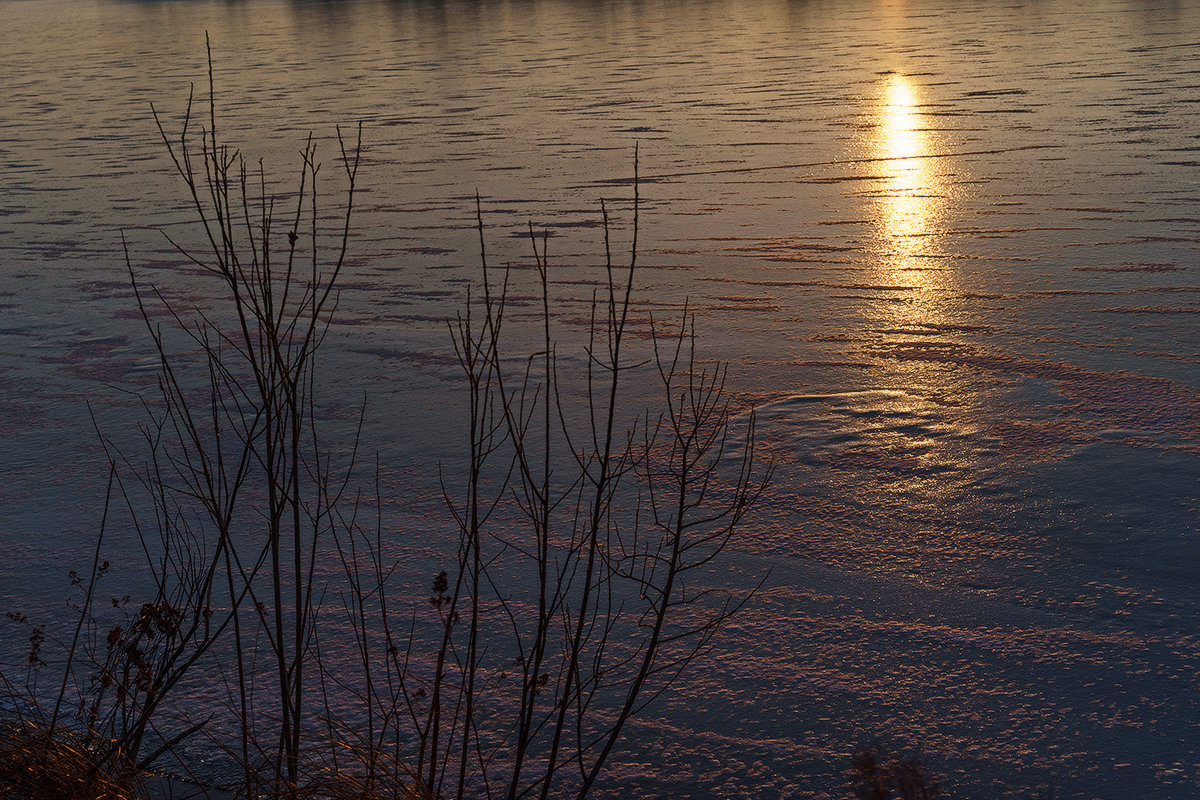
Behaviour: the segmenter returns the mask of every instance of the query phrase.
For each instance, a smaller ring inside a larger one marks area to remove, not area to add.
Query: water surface
[[[351,408],[368,393],[367,439],[381,452],[397,525],[436,512],[435,466],[457,452],[438,432],[453,426],[457,382],[444,325],[478,272],[473,193],[480,192],[493,263],[528,263],[527,222],[549,231],[557,317],[567,332],[580,329],[602,251],[598,201],[610,202],[617,248],[628,245],[634,145],[638,146],[642,203],[639,314],[697,310],[705,354],[732,362],[730,387],[741,412],[755,411],[778,478],[717,580],[748,584],[773,567],[766,588],[718,644],[711,662],[634,729],[630,759],[612,772],[612,791],[682,796],[835,796],[850,751],[865,740],[922,748],[965,797],[997,797],[1053,782],[1060,797],[1182,797],[1200,792],[1196,743],[1198,651],[1197,460],[1200,200],[1200,10],[1188,3],[783,2],[550,2],[136,3],[0,2],[7,28],[0,36],[0,294],[0,470],[0,591],[7,605],[54,608],[65,592],[65,558],[92,540],[104,478],[87,402],[105,430],[132,427],[137,409],[123,389],[143,384],[149,355],[120,252],[124,228],[136,268],[186,298],[201,290],[155,230],[194,236],[148,105],[177,130],[191,82],[205,83],[205,31],[211,36],[222,126],[228,139],[284,176],[311,130],[335,175],[334,127],[363,121],[366,152],[353,249],[330,360],[333,407]]]

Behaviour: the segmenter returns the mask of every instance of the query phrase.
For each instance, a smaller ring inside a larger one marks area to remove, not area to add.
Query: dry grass
[[[881,746],[861,748],[853,757],[849,774],[853,796],[858,800],[945,800],[947,796],[939,782],[935,780],[923,760],[919,757],[898,755]]]
[[[61,728],[51,733],[37,722],[17,717],[0,722],[0,800],[143,800],[145,796],[133,769],[97,769],[94,751],[81,736]]]

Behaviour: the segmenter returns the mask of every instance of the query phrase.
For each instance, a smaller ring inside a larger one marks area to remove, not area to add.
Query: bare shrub
[[[354,487],[357,438],[336,458],[321,426],[317,355],[333,317],[350,235],[360,147],[337,134],[347,200],[333,224],[323,212],[319,162],[311,138],[302,151],[297,186],[277,197],[263,165],[252,165],[219,137],[210,57],[207,123],[197,129],[191,99],[177,137],[155,116],[165,145],[192,203],[201,245],[172,244],[210,289],[208,302],[185,302],[139,278],[127,247],[126,261],[159,366],[157,384],[145,396],[140,453],[105,438],[111,470],[110,493],[131,511],[155,588],[147,601],[128,600],[118,621],[96,614],[100,543],[64,677],[53,708],[52,729],[72,684],[83,701],[69,729],[94,738],[96,762],[146,768],[198,733],[222,744],[241,767],[240,795],[249,797],[583,797],[595,786],[629,722],[675,682],[752,592],[718,592],[706,575],[770,476],[755,456],[753,418],[737,420],[724,396],[725,368],[698,360],[691,314],[670,326],[636,311],[638,188],[635,179],[629,260],[619,265],[610,252],[608,212],[603,206],[606,282],[593,298],[580,370],[560,359],[547,239],[532,236],[541,343],[533,352],[515,351],[505,335],[512,272],[489,267],[477,200],[482,278],[448,331],[464,378],[467,462],[442,483],[458,539],[416,610],[392,592],[406,561],[388,560],[387,526]],[[206,658],[226,680],[227,705],[198,720],[187,714],[186,693]],[[659,386],[656,401],[643,407],[630,383],[649,380]],[[323,655],[349,640],[359,668]],[[341,623],[333,612],[325,598],[341,598]]]

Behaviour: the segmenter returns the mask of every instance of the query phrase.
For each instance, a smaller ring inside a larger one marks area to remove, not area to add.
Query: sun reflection
[[[944,204],[944,188],[932,154],[933,140],[921,109],[921,101],[916,86],[905,76],[893,73],[888,76],[880,99],[878,125],[873,157],[881,159],[886,178],[879,194],[879,222],[885,261],[894,270],[923,270],[931,268],[928,258],[937,256],[933,239]]]
[[[870,503],[901,519],[911,509],[923,509],[908,524],[940,532],[945,526],[937,514],[960,505],[989,455],[979,420],[988,416],[989,402],[971,370],[949,368],[935,356],[957,345],[980,324],[961,302],[962,282],[971,278],[960,271],[960,260],[952,245],[958,223],[957,203],[964,197],[964,165],[952,155],[954,133],[939,124],[947,118],[938,115],[917,79],[890,72],[879,82],[867,152],[875,182],[863,196],[872,222],[871,264],[875,285],[891,293],[872,307],[874,350],[887,366],[886,384],[893,392],[885,403],[890,420],[903,420],[893,427],[863,431],[863,444],[855,453],[865,473],[886,475],[870,493]],[[955,554],[963,542],[933,537],[926,546],[944,555]],[[858,476],[849,479],[847,491],[862,497],[865,480]]]

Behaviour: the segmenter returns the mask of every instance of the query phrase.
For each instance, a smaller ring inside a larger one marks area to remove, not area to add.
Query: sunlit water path
[[[493,263],[528,262],[527,222],[548,231],[558,316],[567,331],[580,328],[602,250],[598,200],[610,201],[618,249],[628,244],[634,143],[641,153],[641,314],[696,309],[705,354],[730,361],[735,403],[757,411],[761,436],[778,465],[776,482],[717,580],[752,585],[770,567],[768,584],[718,644],[712,660],[633,731],[632,757],[612,772],[614,796],[835,797],[853,746],[871,740],[924,749],[965,797],[1001,797],[1053,782],[1060,797],[1183,797],[1200,795],[1200,549],[1197,544],[1200,411],[1200,7],[1175,2],[1004,3],[922,0],[639,2],[16,2],[0,3],[0,548],[2,609],[55,611],[66,592],[68,561],[90,546],[105,478],[86,403],[106,431],[132,427],[137,407],[122,390],[143,380],[150,357],[119,251],[124,228],[137,268],[187,299],[194,285],[156,229],[188,234],[186,208],[148,109],[153,101],[172,130],[179,125],[190,82],[204,83],[204,31],[212,38],[222,124],[229,139],[284,175],[309,130],[322,146],[332,187],[335,126],[363,122],[366,154],[352,256],[330,357],[330,401],[340,413],[370,396],[365,440],[380,451],[396,527],[437,518],[436,463],[453,464],[455,373],[444,324],[477,274],[473,193],[480,192]]]

